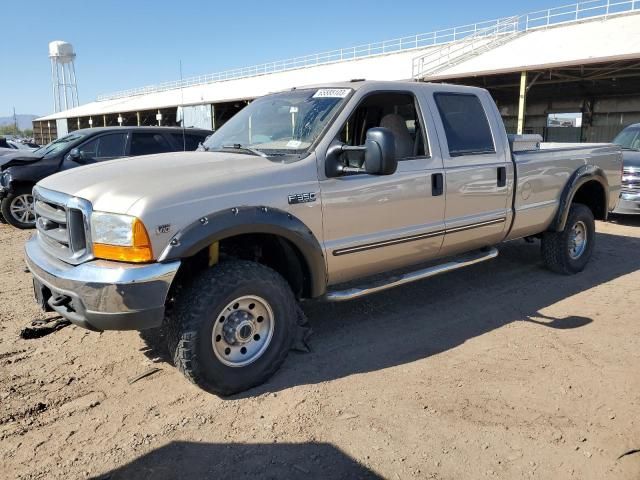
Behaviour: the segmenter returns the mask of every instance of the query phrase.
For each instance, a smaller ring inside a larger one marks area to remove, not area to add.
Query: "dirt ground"
[[[70,326],[42,338],[22,340],[18,331],[33,320],[53,317],[39,312],[32,298],[30,275],[24,272],[22,244],[29,234],[0,226],[0,478],[160,478],[412,478],[457,479],[469,478],[640,479],[640,444],[640,220],[618,219],[618,223],[598,224],[596,253],[586,271],[574,278],[555,275],[542,268],[538,244],[514,243],[503,247],[497,260],[347,304],[306,304],[304,308],[314,328],[311,353],[292,353],[279,373],[264,386],[225,400],[205,393],[188,382],[170,365],[160,332],[114,332],[98,334]],[[154,367],[160,370],[130,384],[132,379]]]

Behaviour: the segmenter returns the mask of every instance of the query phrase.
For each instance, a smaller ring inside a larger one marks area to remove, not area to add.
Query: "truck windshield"
[[[215,150],[234,149],[265,155],[301,154],[306,152],[328,124],[352,90],[339,88],[322,88],[320,89],[304,89],[265,96],[254,101],[238,113],[210,137],[204,144],[205,149],[211,151]]]
[[[37,149],[33,153],[40,156],[45,157],[49,157],[57,153],[68,146],[70,143],[75,142],[80,139],[84,137],[84,135],[78,134],[70,134]]]
[[[616,136],[616,137],[612,142],[626,149],[635,150],[640,150],[640,128],[626,128]]]

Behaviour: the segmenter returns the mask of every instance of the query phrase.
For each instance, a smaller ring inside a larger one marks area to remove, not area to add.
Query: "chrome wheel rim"
[[[10,204],[10,212],[14,219],[21,223],[30,224],[35,223],[35,217],[33,197],[31,194],[22,194],[13,198]]]
[[[578,221],[572,228],[569,237],[569,254],[572,259],[576,259],[580,257],[586,249],[587,243],[587,228],[584,222]]]
[[[217,315],[212,333],[212,342],[214,354],[220,362],[229,367],[242,367],[254,362],[264,354],[268,347],[273,336],[274,326],[274,318],[273,311],[268,302],[260,297],[251,295],[238,298],[231,302]]]

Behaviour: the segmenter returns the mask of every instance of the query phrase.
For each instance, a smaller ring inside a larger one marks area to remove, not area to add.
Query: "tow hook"
[[[71,297],[64,295],[59,295],[50,299],[49,304],[53,307],[58,307],[67,306],[71,301]]]

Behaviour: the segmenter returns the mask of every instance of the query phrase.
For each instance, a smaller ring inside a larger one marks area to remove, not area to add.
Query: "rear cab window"
[[[445,132],[449,155],[453,157],[494,153],[496,152],[492,133],[486,113],[479,98],[474,94],[442,92],[433,94]]]

